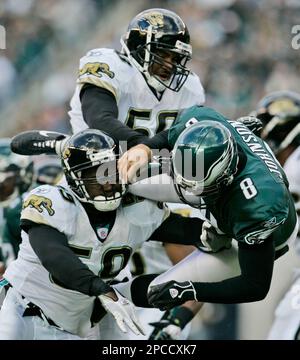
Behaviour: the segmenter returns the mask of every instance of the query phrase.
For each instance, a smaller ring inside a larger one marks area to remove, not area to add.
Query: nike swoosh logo
[[[40,134],[45,137],[50,137],[51,135],[58,134],[56,132],[48,131],[39,131]]]

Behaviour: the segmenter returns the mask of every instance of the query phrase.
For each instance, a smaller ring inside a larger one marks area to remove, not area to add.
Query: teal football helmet
[[[183,131],[178,138],[173,149],[172,162],[172,173],[174,180],[176,190],[182,198],[182,189],[195,195],[199,195],[204,198],[208,196],[217,195],[222,187],[230,185],[237,170],[238,159],[238,155],[236,142],[231,133],[226,127],[215,121],[205,120],[193,124]]]

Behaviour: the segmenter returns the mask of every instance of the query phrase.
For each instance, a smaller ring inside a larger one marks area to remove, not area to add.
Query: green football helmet
[[[226,127],[215,121],[210,120],[206,120],[195,123],[188,127],[181,133],[176,142],[173,150],[172,161],[172,170],[176,191],[182,199],[182,189],[195,195],[199,195],[204,198],[208,196],[217,195],[222,187],[229,185],[233,179],[233,175],[237,172],[238,155],[236,142],[231,133]]]

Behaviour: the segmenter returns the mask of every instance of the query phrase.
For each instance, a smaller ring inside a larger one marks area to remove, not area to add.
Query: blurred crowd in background
[[[0,13],[1,25],[6,26],[7,48],[0,51],[0,124],[2,136],[12,135],[25,129],[40,128],[69,132],[67,117],[68,104],[75,86],[79,58],[89,49],[99,47],[113,47],[120,50],[119,37],[125,31],[129,21],[138,12],[150,7],[165,7],[178,13],[184,20],[190,31],[193,48],[193,59],[189,66],[201,77],[207,96],[207,104],[216,108],[229,117],[235,117],[249,113],[255,107],[257,102],[266,92],[283,89],[300,91],[297,75],[300,67],[299,52],[291,47],[291,27],[300,21],[300,0],[159,0],[124,1],[120,0],[62,0],[58,1],[46,0],[3,0],[0,4]]]
[[[293,35],[291,31],[293,26],[300,23],[300,0],[124,0],[0,0],[0,24],[6,28],[6,49],[0,51],[0,137],[11,136],[21,131],[33,129],[45,129],[70,133],[68,118],[69,102],[75,88],[79,60],[88,50],[99,47],[110,47],[120,50],[119,37],[124,33],[131,19],[139,12],[147,8],[160,7],[172,10],[180,15],[189,28],[193,50],[193,57],[189,67],[200,76],[207,98],[206,104],[215,108],[229,117],[234,118],[247,114],[255,108],[258,101],[268,92],[285,89],[300,92],[298,75],[300,71],[299,50],[293,49],[291,44]],[[203,330],[198,325],[196,339],[202,330],[202,338],[237,338],[235,320],[236,307],[228,306],[226,311],[221,305],[206,306],[206,311],[201,312],[202,324],[212,324]]]

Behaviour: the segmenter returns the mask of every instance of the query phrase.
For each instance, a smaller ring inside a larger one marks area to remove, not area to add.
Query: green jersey
[[[4,218],[4,225],[2,230],[2,234],[3,244],[10,244],[13,250],[12,257],[16,258],[18,253],[20,244],[22,240],[21,238],[20,217],[21,212],[22,208],[22,203],[23,199],[21,195],[8,207],[5,209]]]
[[[204,120],[212,120],[222,124],[229,129],[236,141],[239,154],[239,161],[238,170],[232,183],[225,188],[218,198],[205,197],[206,206],[216,220],[219,229],[239,241],[244,242],[250,245],[260,243],[271,235],[276,248],[280,247],[290,236],[296,225],[296,214],[292,198],[288,190],[288,182],[283,170],[275,158],[272,152],[264,141],[257,137],[245,126],[238,122],[229,120],[211,108],[194,106],[181,113],[169,130],[169,143],[173,147],[178,137],[184,129],[196,122],[200,122]]]

